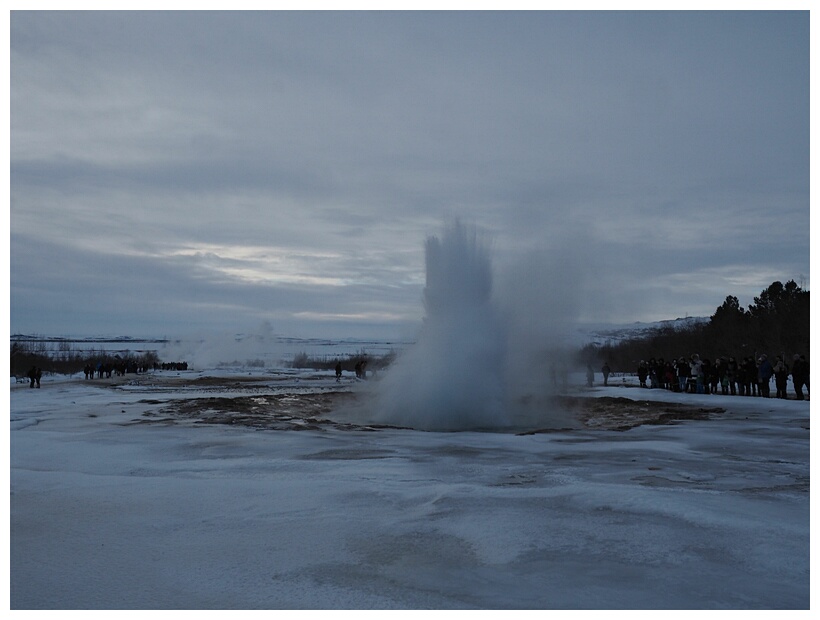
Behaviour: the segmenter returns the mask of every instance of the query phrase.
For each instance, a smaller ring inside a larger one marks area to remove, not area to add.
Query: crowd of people
[[[640,387],[666,389],[679,392],[770,397],[772,380],[775,385],[775,397],[786,399],[788,380],[791,375],[796,400],[805,400],[809,390],[809,364],[804,355],[794,354],[790,368],[783,354],[776,356],[773,364],[764,353],[758,357],[748,356],[742,359],[733,357],[720,357],[713,362],[694,353],[688,358],[682,357],[670,361],[652,358],[648,362],[641,360],[637,369]],[[606,376],[610,367],[606,364],[602,370]]]
[[[117,376],[123,376],[126,374],[134,374],[145,373],[151,370],[187,370],[188,366],[187,362],[182,362],[162,363],[156,362],[150,363],[133,359],[122,360],[117,363],[105,362],[98,362],[94,364],[90,362],[85,365],[84,370],[85,379],[104,378],[111,378],[113,373]]]
[[[356,379],[367,379],[367,360],[358,360],[354,367]],[[336,382],[340,382],[341,380],[343,370],[341,362],[336,362],[335,370]],[[375,377],[375,370],[373,375]]]

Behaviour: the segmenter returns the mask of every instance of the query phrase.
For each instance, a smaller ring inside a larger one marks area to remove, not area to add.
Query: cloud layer
[[[14,12],[11,16],[11,329],[47,333],[174,333],[188,329],[242,329],[268,320],[276,331],[296,335],[389,335],[414,324],[423,316],[424,239],[455,215],[489,232],[498,270],[515,270],[541,252],[560,270],[565,245],[584,276],[577,316],[596,321],[654,320],[712,313],[729,293],[747,303],[773,280],[809,277],[809,12],[362,13],[290,12]]]

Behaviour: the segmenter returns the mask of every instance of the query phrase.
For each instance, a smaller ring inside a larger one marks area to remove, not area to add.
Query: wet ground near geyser
[[[149,374],[87,382],[96,387],[151,394],[139,402],[149,406],[135,423],[179,424],[184,423],[236,425],[269,430],[318,430],[325,428],[360,430],[377,430],[390,425],[342,422],[333,414],[341,408],[349,410],[369,406],[372,401],[372,385],[349,379],[338,383],[324,375],[296,374],[275,374],[218,376]],[[599,396],[579,388],[574,393],[523,399],[517,406],[527,408],[529,423],[508,430],[522,434],[578,429],[623,431],[647,424],[672,424],[685,420],[708,420],[726,413],[717,401],[715,407],[640,399],[643,391],[637,388],[623,388],[625,396]],[[553,410],[562,411],[561,423],[547,422]],[[543,414],[544,423],[538,423],[539,413]]]

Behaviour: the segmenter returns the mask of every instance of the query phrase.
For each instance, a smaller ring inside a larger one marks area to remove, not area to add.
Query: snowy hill
[[[671,328],[677,330],[682,330],[707,323],[711,320],[707,317],[687,317],[648,323],[639,322],[624,324],[589,324],[579,325],[574,335],[573,345],[582,346],[592,344],[599,347],[608,344],[614,345],[626,340],[636,339],[649,336],[658,329]]]

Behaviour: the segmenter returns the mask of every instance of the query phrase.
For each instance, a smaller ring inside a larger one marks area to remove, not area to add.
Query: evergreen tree
[[[723,304],[717,308],[705,330],[706,340],[711,343],[716,356],[734,356],[738,346],[746,344],[749,339],[749,316],[740,305],[737,296],[727,296]]]
[[[775,281],[754,298],[754,303],[744,310],[735,296],[727,296],[722,305],[717,308],[708,323],[693,326],[687,329],[659,328],[646,337],[624,341],[598,349],[598,358],[609,360],[613,368],[620,372],[634,372],[639,360],[662,357],[667,360],[697,353],[703,358],[714,359],[725,356],[744,357],[748,355],[766,353],[771,356],[783,354],[790,359],[793,354],[809,355],[810,313],[809,292],[801,289],[792,279],[785,284]],[[583,349],[582,359],[589,360],[594,356],[595,346],[589,345]]]
[[[770,351],[774,353],[786,352],[790,353],[808,351],[810,319],[809,310],[809,292],[801,289],[792,279],[784,285],[778,281],[774,282],[762,292],[760,296],[754,298],[754,303],[748,307],[752,323],[753,336],[761,351]]]

